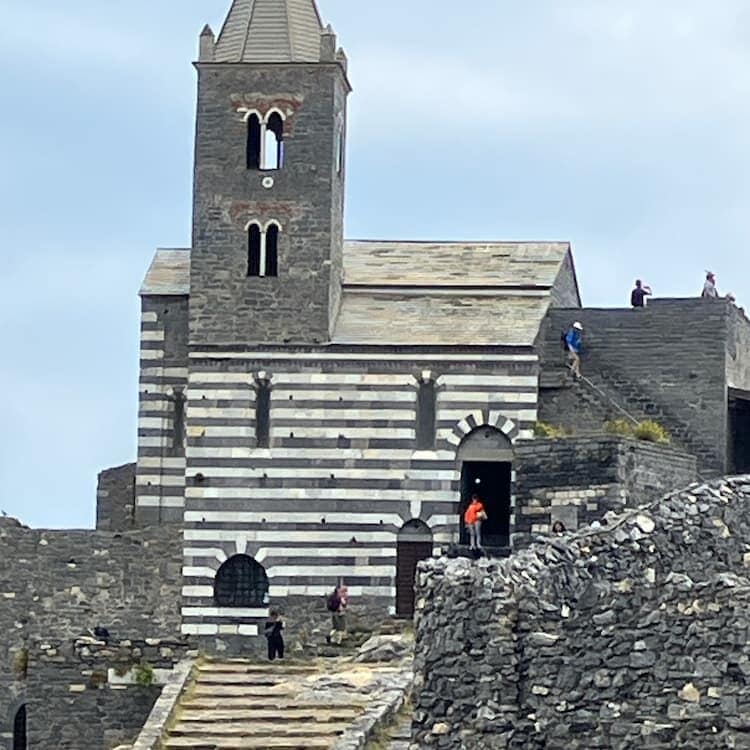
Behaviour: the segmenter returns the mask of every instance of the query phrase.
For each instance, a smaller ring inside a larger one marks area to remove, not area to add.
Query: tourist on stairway
[[[581,379],[581,357],[583,325],[579,322],[576,322],[571,325],[566,334],[564,339],[568,354],[568,364],[575,379]]]
[[[328,598],[327,605],[328,610],[332,613],[332,631],[326,639],[328,643],[333,643],[339,646],[346,637],[346,609],[348,605],[348,587],[339,584]]]
[[[273,662],[276,658],[284,659],[284,642],[282,632],[284,629],[284,624],[277,609],[271,609],[269,615],[270,619],[265,623],[265,636],[268,642],[268,659]]]

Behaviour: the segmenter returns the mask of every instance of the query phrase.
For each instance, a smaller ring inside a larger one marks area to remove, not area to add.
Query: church
[[[269,605],[323,596],[339,583],[347,584],[352,598],[378,602],[395,614],[410,616],[414,607],[413,580],[418,560],[453,550],[466,540],[461,517],[472,493],[478,492],[486,505],[485,546],[504,555],[534,533],[546,533],[557,519],[574,528],[628,502],[633,466],[649,466],[651,490],[696,478],[697,462],[721,472],[748,448],[727,437],[731,414],[744,425],[748,389],[729,392],[725,349],[716,395],[723,418],[694,436],[683,392],[639,395],[659,380],[628,369],[640,364],[656,368],[664,358],[664,321],[706,316],[693,301],[653,304],[633,328],[631,311],[584,311],[569,242],[404,242],[343,238],[347,137],[348,61],[331,26],[323,24],[314,0],[234,0],[219,36],[206,26],[200,37],[191,248],[158,249],[143,281],[137,462],[132,497],[122,504],[130,526],[181,524],[184,535],[182,632],[191,636],[255,635]],[[621,413],[656,416],[682,436],[673,448],[612,448],[604,437],[568,442],[566,448],[533,439],[541,419],[564,424],[583,435]],[[561,360],[559,328],[581,319],[600,381],[589,388],[573,383]],[[596,332],[616,330],[618,339],[650,330],[652,320],[659,348],[635,363]],[[115,528],[113,496],[100,488],[100,528]],[[713,310],[732,331],[739,311],[718,301]],[[617,370],[619,379],[605,377],[607,368]],[[591,476],[605,466],[608,476]]]

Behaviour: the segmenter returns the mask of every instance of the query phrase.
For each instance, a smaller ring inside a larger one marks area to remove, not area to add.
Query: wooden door
[[[415,593],[414,589],[417,566],[420,561],[432,557],[433,545],[432,540],[426,541],[399,541],[397,545],[396,608],[397,617],[408,618],[413,617],[415,608]]]

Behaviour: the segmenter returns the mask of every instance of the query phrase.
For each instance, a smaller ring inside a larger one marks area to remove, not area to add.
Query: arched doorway
[[[487,511],[487,518],[482,525],[483,547],[488,548],[508,548],[510,544],[510,529],[513,451],[511,442],[501,431],[489,426],[483,426],[476,429],[464,438],[458,449],[457,458],[461,479],[461,495],[459,507],[460,544],[468,544],[468,534],[463,521],[464,512],[475,493],[479,496]]]
[[[13,739],[12,750],[27,750],[27,714],[26,705],[22,705],[16,713],[13,724]]]
[[[246,555],[236,555],[227,560],[220,568],[216,576],[214,584],[214,596],[217,606],[232,608],[257,608],[266,606],[268,602],[269,581],[265,569],[256,560]]]
[[[432,556],[433,550],[433,538],[431,530],[424,522],[415,519],[407,522],[399,532],[397,543],[396,607],[397,616],[406,618],[414,616],[415,602],[415,594],[414,587],[417,566],[419,562]]]

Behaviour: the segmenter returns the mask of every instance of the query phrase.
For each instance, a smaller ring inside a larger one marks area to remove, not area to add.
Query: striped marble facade
[[[321,596],[342,580],[353,595],[395,600],[396,536],[406,522],[419,518],[430,526],[437,549],[458,540],[459,476],[454,458],[462,436],[483,423],[499,427],[512,440],[532,437],[537,408],[538,360],[532,349],[493,353],[409,354],[374,352],[323,353],[317,352],[191,353],[187,413],[188,438],[184,520],[185,548],[183,629],[186,634],[254,634],[261,610],[218,609],[214,602],[214,576],[223,562],[235,554],[248,554],[264,566],[269,577],[271,601],[293,596]],[[428,372],[437,382],[437,437],[434,451],[415,451],[416,401],[418,382]],[[271,448],[255,447],[255,382],[271,378]]]
[[[184,441],[176,441],[175,420],[177,399],[186,397],[188,370],[183,356],[175,348],[169,338],[169,313],[178,313],[180,298],[172,298],[159,304],[146,302],[142,313],[138,424],[138,453],[136,473],[136,512],[141,523],[159,523],[182,520],[184,504],[186,459]]]

